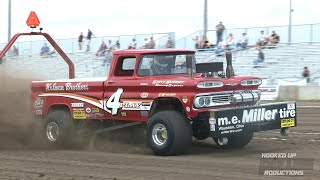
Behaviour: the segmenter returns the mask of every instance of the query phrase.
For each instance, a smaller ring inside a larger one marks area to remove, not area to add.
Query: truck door
[[[121,120],[142,121],[140,112],[141,102],[140,94],[138,90],[138,83],[135,78],[134,73],[137,61],[137,57],[134,55],[129,55],[123,56],[119,55],[115,55],[113,59],[117,59],[115,63],[110,70],[113,74],[111,73],[106,83],[104,88],[105,90],[104,94],[106,114],[105,114],[108,119]]]

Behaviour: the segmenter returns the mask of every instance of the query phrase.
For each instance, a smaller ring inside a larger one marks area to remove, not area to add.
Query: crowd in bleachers
[[[303,44],[293,44],[289,46],[285,44],[280,44],[274,49],[266,49],[260,48],[266,57],[259,55],[259,49],[256,50],[255,43],[252,43],[250,50],[242,51],[238,51],[233,53],[234,60],[233,64],[237,71],[237,75],[254,75],[265,78],[272,79],[274,78],[303,77],[311,84],[315,84],[315,77],[314,73],[318,71],[319,64],[316,58],[319,53],[318,48],[319,50],[320,43],[310,44],[311,43]],[[70,57],[75,63],[76,72],[81,72],[77,77],[89,77],[93,73],[98,75],[110,66],[100,66],[105,59],[103,59],[106,55],[102,58],[94,58],[97,51],[94,51],[89,53],[69,53]],[[14,45],[22,50],[20,53],[20,57],[27,60],[20,64],[24,69],[26,65],[26,62],[30,62],[30,66],[36,66],[36,71],[47,66],[39,66],[34,63],[37,62],[47,62],[51,64],[44,63],[49,67],[53,67],[57,70],[66,63],[63,62],[57,66],[53,66],[53,62],[59,62],[55,60],[61,57],[53,58],[40,58],[39,53],[35,54],[35,56],[25,56],[22,45],[18,43]],[[210,51],[198,51],[196,55],[198,60],[198,56],[206,61],[200,61],[205,63],[208,60],[225,60],[224,57],[212,58],[208,57],[214,53]],[[137,49],[142,45],[143,39],[141,39],[140,45],[137,45],[137,41],[132,41],[123,46],[124,49],[134,47]],[[16,60],[21,58],[11,58],[11,55],[7,64],[15,64],[18,68],[18,64]],[[254,65],[251,65],[255,62],[257,62],[259,69],[253,69]],[[311,72],[306,70],[302,73],[303,67],[310,67]],[[105,41],[106,46],[114,43]],[[100,39],[96,39],[98,44],[103,42]],[[258,61],[266,59],[266,62],[261,63]],[[39,51],[42,46],[35,48]],[[271,44],[271,39],[268,43]],[[192,45],[191,40],[189,45]],[[161,43],[159,40],[157,43]],[[13,52],[13,46],[11,50]],[[303,48],[303,51],[299,51]],[[164,45],[165,41],[162,42]],[[53,59],[56,61],[51,61]],[[232,41],[238,42],[234,40]]]
[[[233,33],[229,33],[227,38],[224,41],[223,36],[223,34],[225,30],[225,27],[221,21],[216,27],[216,43],[212,43],[205,35],[201,37],[201,40],[198,35],[194,37],[193,40],[195,44],[195,49],[200,50],[210,50],[214,51],[217,55],[222,55],[227,48],[231,49],[232,50],[242,50],[247,48],[250,47],[262,48],[262,49],[267,47],[270,48],[275,47],[277,43],[278,44],[280,40],[280,36],[274,31],[271,32],[273,33],[269,36],[266,35],[263,30],[260,33],[259,37],[256,41],[256,45],[250,45],[248,44],[249,40],[249,37],[246,32],[243,32],[241,37],[240,37],[237,42],[236,39]]]
[[[201,40],[198,35],[193,38],[193,40],[195,43],[195,49],[200,50],[213,50],[218,47],[221,46],[224,48],[228,47],[231,49],[244,49],[250,47],[253,47],[248,44],[249,38],[249,37],[245,31],[243,34],[242,32],[242,37],[239,38],[237,42],[233,34],[231,32],[228,36],[226,40],[223,40],[219,41],[215,44],[208,40],[207,36],[202,36]],[[274,46],[279,43],[280,39],[279,35],[277,35],[275,31],[272,31],[272,34],[269,36],[265,36],[264,31],[261,31],[260,37],[258,38],[256,42],[255,47],[265,48],[266,47],[270,47]]]
[[[102,56],[106,53],[104,52],[112,51],[120,49],[155,49],[156,47],[156,42],[153,37],[149,37],[151,38],[149,39],[146,37],[145,36],[143,44],[139,47],[137,47],[138,42],[137,42],[135,38],[133,38],[126,48],[120,47],[119,39],[118,41],[117,39],[113,45],[112,40],[108,40],[109,44],[107,46],[104,42],[104,40],[102,40],[102,42],[99,48],[96,53],[97,56]],[[172,48],[174,47],[174,43],[171,37],[169,36],[164,48]]]
[[[106,63],[110,63],[111,59],[112,59],[112,55],[115,50],[119,50],[121,47],[118,39],[117,41],[116,39],[115,43],[112,43],[112,40],[108,40],[108,44],[105,43],[103,39],[102,40],[100,46],[95,54],[98,57],[104,57],[105,59],[103,63],[103,67]],[[153,37],[149,37],[151,38],[149,40],[146,36],[144,39],[143,45],[139,47],[137,47],[137,42],[135,38],[133,38],[126,48],[121,48],[124,49],[155,49],[156,47],[156,42]],[[171,37],[169,36],[164,48],[172,48],[174,47],[174,43]]]

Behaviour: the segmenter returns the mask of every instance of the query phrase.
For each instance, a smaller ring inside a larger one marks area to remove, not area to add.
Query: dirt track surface
[[[210,137],[204,141],[198,141],[194,140],[192,149],[185,155],[180,156],[162,157],[154,156],[146,145],[142,133],[128,133],[118,138],[98,138],[91,148],[67,150],[55,150],[42,147],[38,132],[39,127],[35,125],[32,117],[28,116],[29,106],[28,101],[30,80],[9,78],[0,73],[0,102],[0,179],[110,179],[115,180],[130,179],[193,179],[300,179],[320,179],[320,107],[320,103],[298,103],[302,106],[316,106],[303,108],[298,111],[299,121],[298,127],[291,129],[291,134],[286,137],[281,137],[278,131],[272,131],[256,133],[251,143],[241,150],[225,150],[218,148]],[[296,177],[270,176],[258,175],[261,153],[296,153],[298,158],[314,158],[313,176]]]

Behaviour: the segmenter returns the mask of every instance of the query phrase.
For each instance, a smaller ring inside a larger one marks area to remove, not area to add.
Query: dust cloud
[[[32,80],[39,80],[33,74],[28,75],[26,74],[13,77],[13,74],[7,74],[0,68],[0,145],[0,149],[16,149],[20,150],[27,149],[50,149],[44,141],[43,122],[39,119],[37,119],[31,114],[29,98],[31,93],[30,86]],[[150,151],[146,144],[145,128],[142,124],[141,126],[129,127],[113,131],[100,134],[96,134],[92,131],[89,136],[83,137],[77,137],[85,140],[86,143],[72,148],[72,149],[83,150],[108,152],[127,153],[150,153]]]
[[[41,143],[40,133],[39,133],[42,127],[40,123],[31,115],[29,103],[30,88],[31,78],[21,78],[21,76],[18,78],[13,78],[13,74],[8,75],[0,68],[0,143],[0,149],[8,149],[40,147]]]

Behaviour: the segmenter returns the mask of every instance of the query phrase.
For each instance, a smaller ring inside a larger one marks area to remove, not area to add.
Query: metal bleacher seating
[[[34,55],[26,57],[24,56],[12,57],[6,57],[5,62],[1,66],[4,72],[10,76],[19,78],[20,77],[31,76],[37,79],[44,79],[42,80],[51,79],[55,79],[68,78],[68,67],[64,60],[58,55],[51,56],[47,57],[41,57],[38,55]],[[74,54],[68,54],[69,58],[73,61],[75,68],[75,74],[76,78],[89,77],[107,77],[109,69],[109,65],[102,66],[103,58],[96,58],[93,53],[76,53]]]
[[[285,79],[298,80],[302,78],[301,75],[303,67],[307,66],[310,70],[311,74],[311,81],[314,85],[318,85],[320,74],[318,71],[320,70],[320,63],[319,59],[320,55],[320,43],[300,43],[291,45],[285,44],[278,44],[276,47],[270,48],[267,47],[261,50],[265,53],[265,61],[258,66],[257,68],[253,68],[253,61],[257,56],[258,52],[254,47],[239,51],[233,51],[233,64],[236,75],[252,75],[260,77],[264,79],[268,79],[272,83],[277,83],[277,79]],[[217,61],[221,61],[225,62],[225,56],[219,57],[215,56],[214,52],[209,53],[209,51],[197,51],[197,57],[198,61],[203,62]]]
[[[265,63],[260,64],[258,68],[253,68],[253,59],[257,57],[257,51],[254,47],[243,50],[233,51],[233,64],[236,75],[254,75],[268,80],[272,84],[276,84],[278,79],[302,79],[301,74],[304,66],[309,67],[311,74],[311,82],[317,86],[320,79],[320,62],[318,58],[320,57],[320,43],[300,43],[298,44],[279,44],[274,48],[266,48],[262,49],[265,55]],[[38,55],[13,57],[7,56],[5,62],[1,64],[0,69],[12,76],[17,77],[25,77],[25,75],[34,75],[35,79],[55,79],[68,78],[68,69],[67,65],[61,57],[57,54],[53,55],[55,56],[44,58]],[[109,70],[109,63],[102,67],[103,57],[98,58],[92,53],[79,52],[67,54],[74,63],[75,67],[75,72],[76,78],[89,77],[107,77]],[[196,56],[198,62],[204,62],[217,61],[224,62],[224,70],[226,65],[225,56],[216,56],[213,51],[197,51]]]

